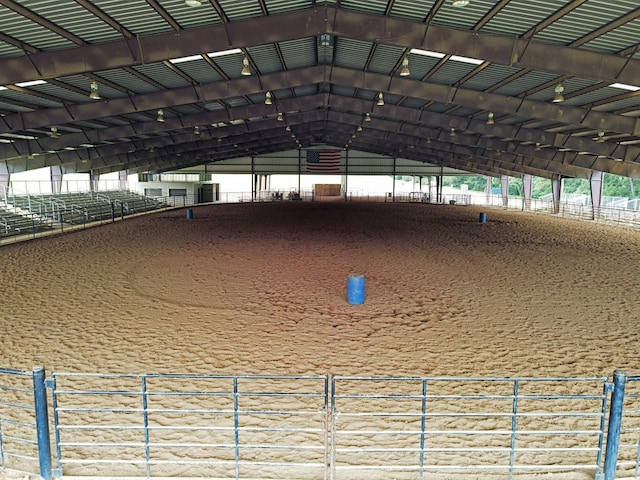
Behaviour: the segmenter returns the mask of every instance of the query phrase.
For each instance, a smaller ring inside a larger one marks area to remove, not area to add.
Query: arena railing
[[[37,367],[30,372],[11,369],[0,369],[0,459],[2,468],[25,473],[40,473],[42,477],[47,480],[51,479],[51,462],[49,434],[49,427],[46,404],[46,396],[44,380],[44,369]]]
[[[53,373],[51,380],[52,403],[54,416],[57,467],[54,471],[55,477],[148,478],[182,476],[216,478],[327,478],[327,416],[328,380],[326,376],[248,376],[202,375],[61,374]]]
[[[542,378],[377,377],[88,374],[53,373],[47,380],[42,367],[29,372],[0,369],[0,448],[2,468],[37,474],[44,478],[206,478],[229,479],[322,478],[326,480],[435,478],[458,475],[468,479],[496,475],[500,478],[517,479],[527,475],[543,475],[547,478],[637,479],[640,469],[640,377],[628,377],[618,370],[611,381],[604,377]],[[50,443],[48,408],[53,410],[54,443]],[[55,467],[52,461],[51,444],[55,450]]]

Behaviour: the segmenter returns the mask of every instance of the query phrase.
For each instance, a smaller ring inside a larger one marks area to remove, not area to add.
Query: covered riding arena
[[[640,478],[640,389],[638,335],[639,230],[600,224],[607,178],[640,179],[640,8],[635,0],[127,0],[0,0],[0,266],[0,477],[57,479],[414,480],[616,480]],[[521,187],[521,212],[443,201],[443,175],[482,175],[489,194],[497,184],[505,208],[515,179]],[[397,203],[394,192],[385,192],[384,202],[368,203],[350,195],[348,179],[354,176],[420,179],[413,203]],[[587,222],[559,218],[567,178],[583,180]],[[252,193],[227,202],[218,196],[224,173],[249,176]],[[161,197],[184,201],[190,195],[194,204],[126,218],[134,201],[155,209]],[[323,183],[334,202],[303,194],[300,179],[321,174],[335,178]],[[8,244],[4,237],[36,224],[66,232]],[[44,171],[46,190],[18,193],[19,176]],[[367,280],[363,303],[347,303],[347,279],[354,275]],[[540,178],[549,189],[551,209],[543,214],[532,211]],[[278,175],[296,175],[299,183],[285,192],[270,190],[270,179]],[[100,202],[101,226],[94,226],[88,205],[80,202]],[[100,186],[113,181],[120,196],[106,201]],[[67,188],[75,180],[87,186],[81,193]]]
[[[20,370],[40,364],[57,373],[60,422],[77,425],[61,437],[72,443],[62,449],[79,463],[64,466],[65,473],[112,478],[113,473],[141,475],[125,461],[143,450],[117,444],[141,439],[129,431],[111,430],[117,424],[142,421],[117,412],[124,408],[137,412],[136,400],[116,391],[137,390],[138,373],[169,375],[159,392],[189,392],[186,397],[152,398],[152,439],[176,444],[153,454],[155,475],[182,476],[191,471],[182,464],[198,454],[208,424],[221,425],[205,413],[227,411],[196,391],[230,391],[199,376],[239,375],[246,430],[240,430],[242,441],[294,445],[283,455],[243,449],[238,471],[217,465],[198,472],[197,478],[237,478],[257,474],[250,461],[274,462],[278,467],[262,467],[260,478],[325,478],[326,470],[308,450],[316,439],[314,429],[322,419],[322,391],[311,390],[308,377],[323,376],[346,383],[347,398],[338,396],[333,428],[336,438],[335,478],[418,478],[416,470],[397,467],[417,464],[416,453],[398,452],[414,442],[385,430],[418,428],[412,419],[396,416],[419,410],[420,380],[398,380],[430,378],[428,408],[441,412],[427,422],[438,451],[425,456],[431,463],[430,478],[537,478],[592,479],[594,474],[592,447],[602,401],[601,380],[620,368],[633,375],[639,365],[636,280],[640,238],[637,230],[529,213],[489,209],[486,223],[478,222],[478,208],[445,205],[349,202],[275,202],[195,207],[189,219],[181,208],[52,237],[4,246],[0,251],[3,267],[2,365]],[[513,378],[532,378],[532,387],[522,380],[518,429],[524,429],[513,457],[529,469],[491,470],[504,463],[510,428]],[[352,273],[366,276],[365,303],[355,306],[345,301],[346,279]],[[319,410],[311,426],[295,421],[297,409],[308,412],[310,400]],[[371,380],[353,400],[352,377]],[[350,420],[348,407],[374,413],[372,418]],[[121,464],[96,465],[91,459],[115,456]],[[186,440],[170,427],[175,422],[189,425]],[[275,391],[265,405],[254,389]],[[304,376],[308,379],[259,380],[273,376]],[[217,462],[233,462],[207,450]],[[474,433],[470,438],[451,433],[460,430]],[[184,380],[171,379],[174,374],[193,375]],[[87,418],[76,410],[97,411]],[[258,404],[272,414],[255,413]],[[374,396],[362,405],[361,394]],[[356,452],[376,445],[373,453]],[[306,399],[310,390],[321,399]],[[341,440],[342,427],[352,432]]]

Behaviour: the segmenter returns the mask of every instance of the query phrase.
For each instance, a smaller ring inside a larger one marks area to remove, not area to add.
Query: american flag
[[[341,150],[306,150],[306,171],[309,172],[325,173],[330,172],[340,172],[341,160]]]

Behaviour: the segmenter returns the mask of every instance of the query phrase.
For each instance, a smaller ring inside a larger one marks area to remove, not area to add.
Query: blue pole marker
[[[486,223],[487,218],[487,214],[483,212],[479,214],[479,223]]]
[[[41,478],[45,480],[52,480],[52,469],[49,428],[47,404],[47,397],[45,383],[45,371],[43,367],[33,367],[34,402],[36,423],[39,462]]]
[[[366,290],[365,280],[364,276],[358,275],[349,275],[347,279],[347,302],[350,304],[363,304],[365,297],[365,288]]]
[[[192,209],[187,209],[186,214],[186,218],[188,219],[192,219],[193,217],[193,213]]]

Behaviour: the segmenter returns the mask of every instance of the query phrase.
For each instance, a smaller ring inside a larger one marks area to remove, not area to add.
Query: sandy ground
[[[278,202],[261,204],[218,205],[193,208],[193,219],[186,219],[184,210],[166,212],[54,237],[1,247],[1,367],[29,370],[38,364],[50,371],[79,372],[384,375],[549,377],[610,376],[616,368],[636,375],[640,361],[638,342],[640,238],[638,231],[521,212],[489,210],[487,223],[478,223],[479,209],[452,205]],[[346,280],[351,273],[366,277],[366,300],[362,306],[346,303]]]
[[[49,371],[169,372],[270,374],[550,376],[610,375],[614,369],[638,370],[640,355],[638,347],[640,232],[540,215],[491,210],[486,224],[478,223],[478,211],[465,207],[412,204],[283,203],[224,205],[195,208],[191,221],[179,210],[64,235],[0,248],[2,299],[2,350],[0,366],[23,369],[43,364]],[[366,277],[366,300],[362,306],[348,305],[345,295],[347,276],[360,273]]]

